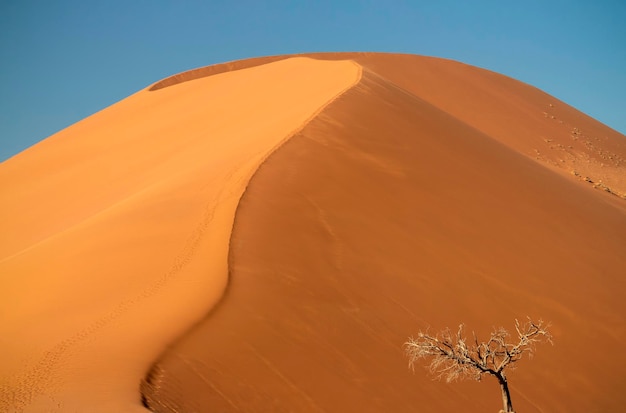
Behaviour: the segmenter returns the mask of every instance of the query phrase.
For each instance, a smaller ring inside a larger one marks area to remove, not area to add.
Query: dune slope
[[[178,335],[205,314],[221,296],[227,280],[227,252],[236,205],[253,171],[272,151],[329,102],[358,80],[361,68],[352,62],[331,62],[300,57],[211,77],[157,91],[142,91],[70,127],[0,165],[0,184],[3,200],[0,213],[3,236],[0,242],[0,281],[2,322],[0,326],[0,411],[77,411],[102,412],[146,411],[140,401],[139,384],[155,357]]]
[[[431,381],[424,370],[411,375],[400,346],[419,329],[453,327],[463,322],[484,338],[494,325],[512,329],[514,318],[541,317],[552,322],[556,345],[539,347],[535,359],[522,361],[509,376],[514,406],[523,412],[616,412],[626,401],[623,394],[625,358],[596,348],[618,349],[626,334],[623,322],[626,311],[620,292],[625,283],[626,207],[616,192],[599,191],[568,172],[564,164],[534,155],[533,148],[546,135],[557,148],[573,139],[566,129],[575,124],[607,136],[598,144],[613,157],[623,156],[624,137],[533,88],[489,72],[438,59],[368,55],[349,55],[366,67],[361,81],[331,104],[263,163],[251,180],[238,208],[229,251],[230,282],[224,299],[205,320],[162,355],[144,382],[143,390],[148,406],[155,411],[328,412],[383,412],[499,411],[500,397],[497,383],[488,377],[484,383],[444,383]],[[623,163],[602,166],[596,150],[584,145],[572,151],[573,160],[591,172],[597,166],[618,187],[624,182]],[[543,105],[559,109],[561,123],[542,114]],[[507,133],[521,124],[526,129]]]

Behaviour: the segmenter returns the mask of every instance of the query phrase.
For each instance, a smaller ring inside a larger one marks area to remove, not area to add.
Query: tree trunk
[[[496,375],[499,382],[501,388],[503,405],[504,409],[503,412],[513,412],[512,404],[509,390],[508,385],[506,378],[502,372]]]

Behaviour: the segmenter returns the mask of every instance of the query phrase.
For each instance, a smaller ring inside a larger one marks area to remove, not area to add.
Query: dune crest
[[[142,91],[55,135],[0,165],[0,185],[4,193],[1,215],[4,234],[0,246],[0,290],[4,293],[0,312],[7,315],[0,326],[2,375],[0,383],[0,411],[145,411],[140,402],[138,387],[150,364],[172,339],[204,315],[220,298],[226,283],[228,243],[237,204],[249,179],[263,159],[339,95],[356,83],[360,76],[360,66],[350,61],[329,62],[300,57],[248,69],[225,73],[154,92]]]
[[[372,71],[380,73],[389,81],[481,131],[547,167],[573,177],[589,186],[626,199],[626,141],[621,134],[542,91],[536,88],[500,74],[451,60],[431,57],[400,54],[354,52],[350,53],[319,53],[260,57],[224,63],[195,69],[171,76],[152,85],[148,90],[156,90],[210,76],[227,71],[257,66],[295,56],[308,56],[324,60],[351,59]]]

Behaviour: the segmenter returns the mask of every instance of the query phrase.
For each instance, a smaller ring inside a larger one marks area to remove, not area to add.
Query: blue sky
[[[66,1],[0,0],[0,160],[4,160],[52,134],[169,75],[200,66],[257,56],[316,51],[377,51],[410,53],[450,58],[502,73],[538,87],[626,135],[626,0],[519,1],[393,1],[232,1],[150,0]]]

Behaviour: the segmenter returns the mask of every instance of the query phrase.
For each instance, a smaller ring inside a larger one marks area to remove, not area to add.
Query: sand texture
[[[483,382],[446,383],[432,380],[424,369],[409,370],[401,345],[420,330],[457,326],[461,321],[484,338],[495,325],[512,329],[514,318],[539,317],[551,322],[555,345],[541,345],[533,360],[523,359],[509,376],[514,408],[519,412],[618,412],[626,402],[626,357],[619,352],[626,337],[626,302],[622,299],[626,277],[626,137],[539,90],[498,74],[444,59],[375,53],[343,53],[259,58],[202,68],[172,76],[57,134],[0,165],[1,210],[0,289],[2,295],[0,333],[0,411],[145,412],[142,402],[155,412],[497,412],[501,407],[498,383],[488,376]]]

